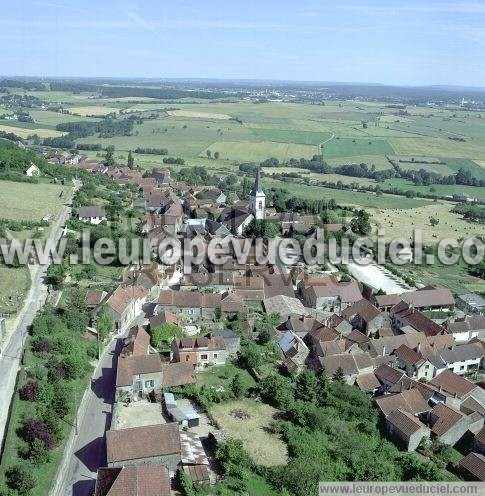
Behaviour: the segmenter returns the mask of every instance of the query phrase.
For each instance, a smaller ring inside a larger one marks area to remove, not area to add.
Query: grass
[[[257,137],[263,140],[287,143],[293,143],[311,145],[317,145],[331,138],[332,134],[328,132],[324,132],[289,130],[254,128],[251,130]]]
[[[452,237],[455,238],[469,238],[477,235],[485,236],[485,224],[470,223],[451,211],[455,205],[451,203],[440,201],[419,207],[405,210],[401,208],[393,209],[376,209],[372,211],[372,220],[376,227],[385,229],[386,235],[386,239],[390,240],[396,237],[405,237],[411,240],[413,229],[422,229],[424,242],[428,244],[433,244],[444,238]],[[430,221],[431,217],[438,219],[439,223],[435,226],[431,226]]]
[[[62,208],[66,200],[67,193],[69,188],[65,186],[43,183],[26,183],[6,181],[0,181],[0,217],[13,220],[40,221],[48,213],[56,215]],[[60,195],[63,190],[65,193],[61,199]]]
[[[398,208],[405,209],[414,208],[430,204],[432,202],[427,200],[394,195],[388,195],[384,194],[379,196],[371,193],[341,190],[319,186],[310,186],[294,182],[265,178],[263,183],[268,187],[275,187],[287,190],[290,195],[301,198],[322,200],[333,198],[339,205],[353,205],[365,207],[386,208]]]
[[[367,155],[381,155],[392,154],[394,153],[393,149],[386,140],[370,138],[366,139],[337,138],[329,141],[323,146],[323,153],[325,158],[344,157]]]
[[[198,118],[209,119],[214,119],[227,120],[231,118],[231,116],[226,114],[206,112],[202,112],[187,110],[171,110],[166,113],[171,116],[178,117]]]
[[[20,267],[16,268],[0,265],[0,312],[16,312],[21,306],[23,302],[23,298],[17,301],[11,301],[10,296],[20,293],[25,296],[30,286],[30,275],[27,267]]]
[[[318,153],[318,146],[288,143],[281,143],[269,141],[254,142],[240,141],[216,141],[200,153],[205,156],[207,150],[211,150],[213,153],[217,151],[222,159],[227,159],[242,162],[259,162],[269,158],[274,157],[283,162],[291,158],[309,158]]]
[[[197,385],[200,386],[205,385],[209,387],[217,387],[221,386],[227,390],[234,376],[238,373],[240,374],[241,378],[247,389],[255,387],[256,383],[252,376],[247,371],[232,364],[227,364],[222,366],[216,366],[201,372],[197,372]]]
[[[214,405],[210,412],[217,424],[233,438],[241,440],[246,451],[256,464],[267,466],[274,466],[286,464],[287,460],[287,449],[285,443],[275,435],[269,432],[268,430],[278,411],[270,406],[251,399],[245,399]],[[247,419],[235,418],[234,413],[239,411],[249,415]]]
[[[34,128],[30,128],[19,126],[6,125],[0,124],[0,131],[4,131],[8,133],[13,133],[22,138],[26,138],[31,135],[36,134],[41,138],[56,137],[64,135],[66,133],[58,131],[52,129]]]
[[[103,116],[112,113],[116,113],[120,110],[114,107],[96,106],[83,106],[81,107],[71,107],[67,109],[71,114],[76,114],[82,116],[92,116],[90,115],[99,116]]]

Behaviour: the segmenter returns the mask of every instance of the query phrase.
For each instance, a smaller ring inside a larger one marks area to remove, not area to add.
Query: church
[[[221,222],[238,236],[242,236],[253,219],[260,220],[264,220],[265,218],[266,197],[262,187],[261,174],[260,166],[258,167],[254,184],[250,192],[248,207],[246,208],[238,206],[228,207],[221,213]]]

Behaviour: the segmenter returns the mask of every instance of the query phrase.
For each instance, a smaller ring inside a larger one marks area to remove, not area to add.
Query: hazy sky
[[[0,20],[0,73],[9,75],[135,77],[181,77],[285,79],[331,81],[378,82],[394,84],[453,84],[485,87],[485,0],[466,1],[388,0],[226,0],[222,1],[210,0],[142,0],[135,2],[120,0],[21,0],[5,3]]]

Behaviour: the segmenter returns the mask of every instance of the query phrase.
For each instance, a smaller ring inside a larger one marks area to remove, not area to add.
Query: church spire
[[[264,194],[261,183],[261,173],[260,166],[258,166],[256,176],[255,182],[252,189],[250,193],[251,196],[255,195],[259,193],[259,195]]]

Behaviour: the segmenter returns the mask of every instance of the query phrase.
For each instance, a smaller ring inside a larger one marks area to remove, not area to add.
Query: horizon
[[[0,50],[4,72],[19,77],[68,78],[131,78],[130,73],[141,79],[181,79],[284,81],[325,83],[341,81],[347,84],[375,84],[410,87],[450,86],[485,88],[485,6],[482,2],[426,1],[411,0],[405,4],[372,0],[363,5],[353,0],[345,0],[337,5],[304,0],[298,4],[270,0],[261,4],[252,0],[241,6],[237,4],[222,5],[212,0],[201,5],[193,0],[187,0],[176,5],[154,5],[144,0],[133,3],[107,1],[98,5],[94,1],[58,3],[40,0],[27,0],[9,7],[9,13],[0,20],[2,42]]]

